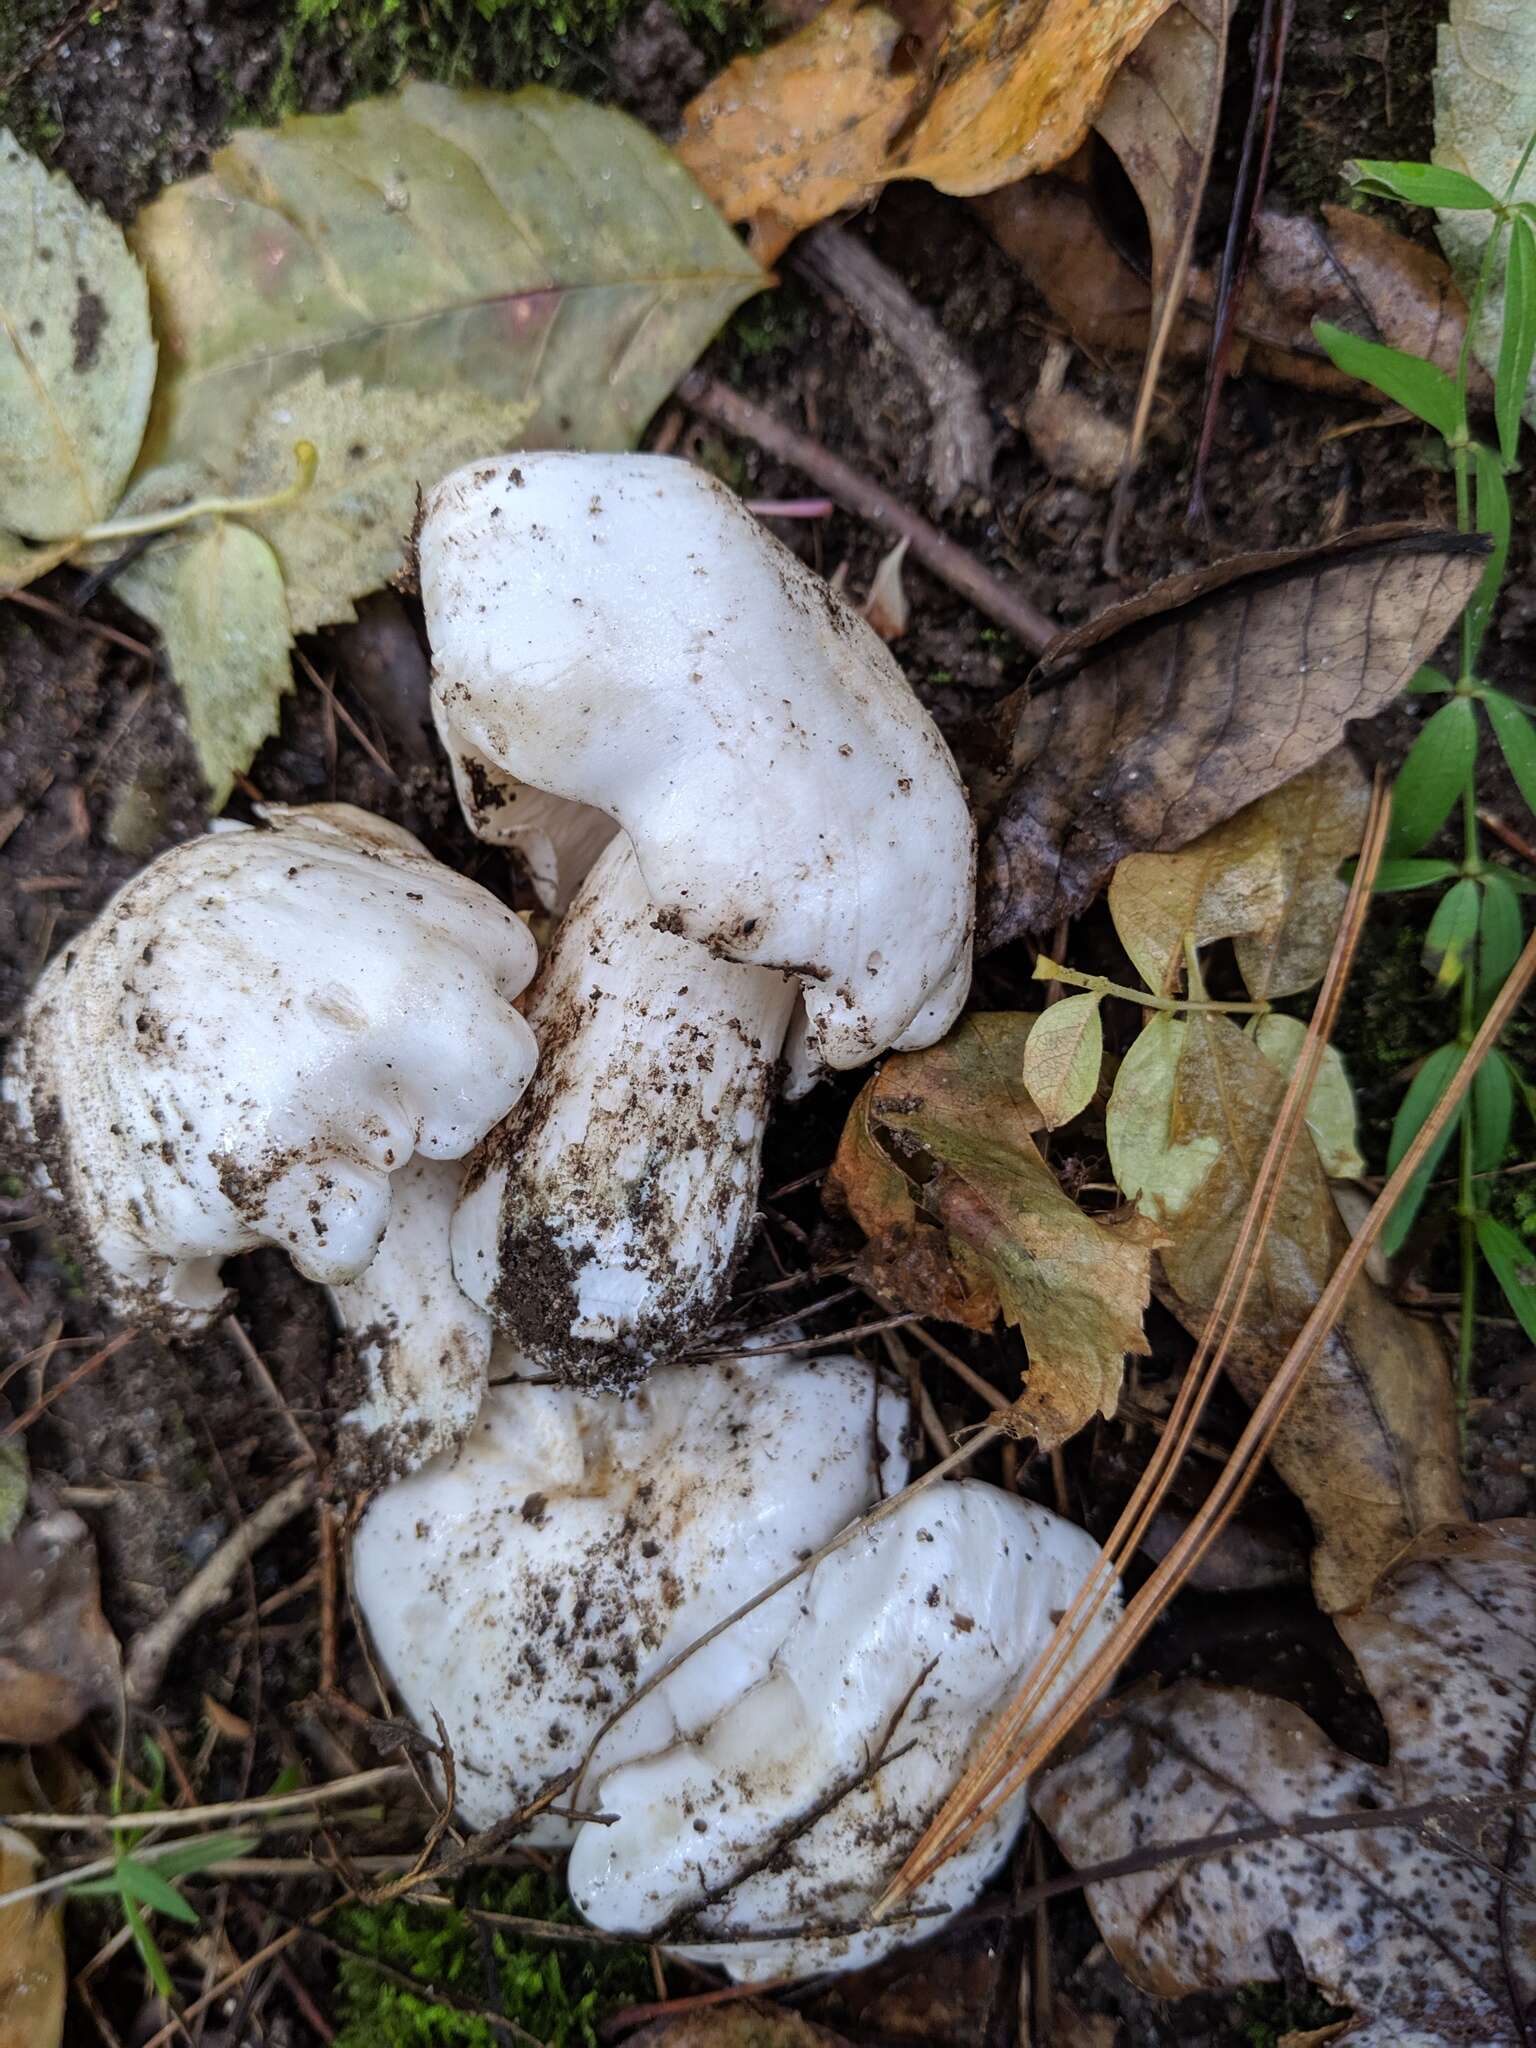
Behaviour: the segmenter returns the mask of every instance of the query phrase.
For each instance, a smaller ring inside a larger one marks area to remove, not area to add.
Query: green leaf
[[[1394,198],[1427,208],[1487,211],[1496,209],[1500,201],[1476,181],[1460,172],[1424,163],[1359,160],[1345,164],[1344,175],[1355,189],[1372,196]]]
[[[1490,689],[1484,692],[1482,701],[1495,735],[1510,771],[1528,808],[1536,813],[1536,729],[1525,707],[1501,692]]]
[[[1443,694],[1449,692],[1454,686],[1451,678],[1435,667],[1427,664],[1420,667],[1405,687],[1408,694]]]
[[[1348,332],[1326,321],[1314,320],[1313,332],[1338,369],[1372,386],[1449,439],[1457,431],[1461,412],[1455,382],[1445,371],[1424,360]]]
[[[1084,992],[1050,1005],[1035,1021],[1026,1040],[1022,1065],[1024,1084],[1049,1128],[1054,1128],[1078,1115],[1090,1102],[1097,1087],[1103,1054],[1103,1037],[1099,995]]]
[[[195,1908],[175,1891],[171,1885],[154,1867],[131,1856],[123,1856],[117,1863],[115,1876],[118,1888],[125,1897],[186,1924],[197,1925],[198,1916]]]
[[[1452,879],[1461,871],[1455,862],[1439,859],[1389,859],[1382,862],[1378,868],[1375,886],[1377,893],[1393,893],[1421,888]]]
[[[1518,216],[1512,220],[1506,276],[1505,313],[1495,380],[1495,412],[1502,458],[1509,467],[1515,463],[1522,411],[1536,354],[1536,236],[1527,220]]]
[[[1473,1078],[1470,1092],[1473,1127],[1473,1162],[1475,1171],[1481,1173],[1493,1172],[1502,1162],[1508,1145],[1513,1119],[1515,1096],[1512,1074],[1502,1054],[1496,1049],[1486,1057]]]
[[[289,623],[280,569],[270,546],[247,527],[220,520],[202,534],[158,546],[116,578],[115,592],[160,628],[172,674],[182,690],[188,725],[216,810],[227,800],[235,774],[244,771],[262,741],[277,729],[279,697],[292,686]]]
[[[1503,869],[1491,866],[1482,872],[1483,902],[1479,929],[1477,998],[1485,1009],[1493,1000],[1514,965],[1523,944],[1523,915],[1519,895]]]
[[[1476,1228],[1478,1244],[1508,1303],[1529,1339],[1536,1343],[1536,1250],[1505,1224],[1490,1216],[1479,1217]]]
[[[259,1837],[255,1834],[226,1831],[196,1838],[154,1854],[151,1867],[164,1878],[171,1879],[193,1874],[214,1864],[234,1860],[249,1854],[258,1845]]]
[[[1458,696],[1435,711],[1424,723],[1394,782],[1387,850],[1389,860],[1413,854],[1433,838],[1446,821],[1472,774],[1477,748],[1477,722],[1471,698]]]
[[[1324,1051],[1306,1111],[1306,1120],[1324,1170],[1331,1179],[1358,1179],[1367,1168],[1359,1149],[1357,1107],[1348,1074],[1337,1048],[1329,1044]],[[1307,1034],[1307,1026],[1297,1018],[1276,1012],[1254,1019],[1247,1030],[1266,1060],[1288,1079],[1299,1059]]]
[[[147,269],[157,310],[177,339],[157,393],[145,458],[158,468],[194,461],[221,489],[242,495],[288,479],[295,440],[312,441],[320,456],[315,492],[259,524],[284,564],[296,630],[351,616],[352,602],[397,566],[417,493],[469,454],[520,446],[610,449],[634,445],[653,411],[735,307],[769,281],[675,156],[629,117],[537,87],[510,96],[412,81],[396,96],[356,102],[342,114],[292,118],[274,130],[239,131],[215,157],[210,172],[171,188],[138,216],[130,236]]]
[[[1471,654],[1474,659],[1482,644],[1503,580],[1511,538],[1511,511],[1508,490],[1498,457],[1493,451],[1477,443],[1472,449],[1476,487],[1476,518],[1479,529],[1492,536],[1493,545],[1468,608]]]
[[[1424,965],[1442,989],[1450,989],[1458,984],[1466,967],[1477,933],[1481,909],[1481,893],[1478,883],[1470,878],[1464,878],[1454,884],[1436,907],[1426,934],[1423,949]]]
[[[1154,1221],[1169,1221],[1181,1214],[1202,1188],[1220,1154],[1220,1143],[1208,1132],[1185,1139],[1178,1134],[1176,1112],[1178,1073],[1189,1027],[1186,1019],[1161,1011],[1150,1020],[1121,1062],[1106,1111],[1106,1141],[1114,1176],[1123,1193]]]
[[[1388,1149],[1387,1166],[1390,1174],[1395,1168],[1459,1070],[1465,1050],[1455,1043],[1441,1046],[1425,1059],[1409,1085],[1395,1118]],[[1393,1256],[1405,1242],[1436,1169],[1456,1129],[1457,1119],[1453,1118],[1439,1135],[1396,1205],[1381,1238],[1382,1247],[1387,1256]]]
[[[62,539],[107,516],[118,499],[138,453],[157,368],[145,280],[114,222],[82,200],[63,173],[49,172],[0,129],[0,497],[0,527],[36,540]]]
[[[143,1916],[134,1900],[126,1895],[121,1895],[122,1908],[137,1950],[147,1972],[159,1995],[169,2004],[174,2001],[175,1988],[164,1960]]]

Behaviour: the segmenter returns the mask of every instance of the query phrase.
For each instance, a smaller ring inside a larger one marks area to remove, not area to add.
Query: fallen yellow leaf
[[[62,2034],[66,1983],[61,1910],[35,1898],[0,1908],[0,2048],[55,2048]],[[35,1880],[39,1856],[29,1841],[9,1828],[0,1827],[0,1893],[20,1889]]]
[[[855,0],[832,0],[807,26],[762,52],[736,59],[686,108],[677,153],[728,218],[749,224],[751,249],[770,263],[800,231],[895,179],[922,178],[955,195],[978,194],[1060,163],[1082,141],[1118,66],[1165,11],[1170,0],[960,0],[927,67],[902,69],[910,38],[891,15]]]

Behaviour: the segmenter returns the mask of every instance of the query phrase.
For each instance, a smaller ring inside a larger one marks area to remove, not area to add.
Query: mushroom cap
[[[536,964],[527,927],[486,891],[434,861],[409,834],[345,805],[297,810],[270,806],[260,828],[228,827],[169,850],[132,879],[47,968],[32,995],[7,1065],[3,1094],[102,1268],[102,1284],[121,1310],[174,1326],[197,1327],[223,1304],[217,1266],[225,1256],[265,1243],[285,1249],[306,1277],[333,1284],[352,1279],[370,1260],[389,1219],[391,1174],[415,1154],[459,1158],[505,1114],[527,1083],[537,1057],[532,1033],[511,1005]]]
[[[755,1351],[723,1364],[659,1369],[630,1397],[524,1384],[493,1386],[476,1427],[456,1456],[441,1457],[371,1501],[353,1543],[354,1589],[383,1664],[421,1725],[440,1712],[454,1749],[459,1810],[473,1827],[487,1826],[524,1806],[554,1775],[578,1767],[602,1723],[645,1678],[905,1477],[905,1403],[855,1358],[802,1359]],[[752,1677],[797,1610],[800,1589],[792,1585],[692,1659],[629,1713],[598,1751],[597,1770],[616,1739],[627,1756],[666,1748],[682,1727],[720,1711]],[[567,1843],[573,1824],[552,1814],[539,1821],[532,1840]]]
[[[684,461],[646,455],[535,453],[478,462],[455,472],[430,494],[418,542],[422,591],[434,657],[434,708],[449,754],[607,813],[630,834],[652,901],[674,930],[724,956],[799,976],[818,1054],[830,1067],[855,1067],[895,1043],[931,1043],[957,1015],[969,984],[975,837],[964,793],[945,743],[879,637],[716,481]]]
[[[718,1712],[689,1701],[671,1744],[643,1746],[615,1731],[630,1757],[596,1782],[591,1801],[613,1821],[580,1829],[567,1870],[573,1902],[598,1927],[645,1936],[692,1913],[680,1951],[746,1980],[859,1967],[907,1941],[923,1937],[976,1897],[1007,1851],[1027,1808],[1020,1791],[911,1900],[921,1918],[853,1928],[884,1889],[1094,1567],[1099,1548],[1085,1532],[1051,1511],[973,1479],[915,1494],[815,1567],[775,1637],[739,1646],[731,1629],[721,1643],[739,1653],[740,1687]],[[1114,1608],[1100,1614],[1066,1671],[1070,1678],[1111,1624]],[[763,1940],[764,1932],[803,1926],[852,1930]]]
[[[527,1093],[471,1159],[453,1228],[453,1260],[460,1284],[536,1364],[567,1378],[614,1388],[657,1360],[673,1359],[718,1310],[756,1218],[761,1144],[796,984],[783,974],[714,957],[690,940],[658,928],[629,839],[618,834],[600,856],[559,928],[527,999],[525,1014],[541,1045],[541,1062]]]

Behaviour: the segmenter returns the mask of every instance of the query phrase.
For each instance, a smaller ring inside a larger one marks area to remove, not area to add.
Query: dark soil
[[[169,179],[200,169],[231,123],[294,107],[323,111],[392,82],[407,63],[497,86],[542,76],[621,103],[664,130],[729,42],[757,32],[758,16],[590,2],[554,29],[542,0],[518,0],[493,22],[443,0],[298,12],[259,0],[125,0],[90,12],[61,0],[15,0],[0,25],[0,117],[121,219]],[[1037,380],[1050,317],[961,201],[898,185],[855,224],[980,372],[1001,440],[990,496],[946,513],[945,529],[1066,626],[1130,591],[1224,553],[1293,544],[1383,518],[1453,519],[1452,489],[1407,432],[1325,440],[1360,408],[1250,378],[1228,388],[1207,485],[1208,527],[1186,525],[1197,379],[1171,375],[1114,582],[1101,566],[1108,496],[1046,473],[1017,424]],[[293,1466],[298,1431],[325,1457],[340,1359],[325,1301],[273,1253],[232,1263],[235,1315],[277,1387],[277,1402],[227,1329],[184,1347],[138,1338],[50,1408],[28,1437],[34,1471],[78,1504],[98,1538],[106,1615],[126,1642]],[[149,646],[135,617],[63,571],[36,587],[40,606],[0,605],[0,1026],[12,1021],[37,971],[145,860],[204,824],[204,801],[172,686]],[[321,1678],[315,1523],[303,1519],[259,1553],[233,1601],[183,1643],[146,1726],[189,1762],[205,1747],[199,1797],[229,1796],[298,1758],[323,1775],[376,1761],[365,1719],[380,1706],[342,1611],[340,1681],[357,1705],[323,1714],[311,1698]],[[469,838],[424,721],[424,672],[410,606],[391,597],[305,649],[335,698],[302,679],[234,804],[342,798],[408,826],[437,854],[523,906],[531,900],[504,857]],[[745,308],[706,365],[931,514],[925,401],[907,368],[790,265],[779,293]],[[1299,0],[1276,162],[1276,199],[1300,207],[1333,195],[1344,158],[1425,151],[1429,56],[1416,10],[1371,0],[1346,18],[1332,0]],[[1145,1650],[1144,1672],[1199,1669],[1294,1696],[1364,1755],[1380,1738],[1347,1656],[1300,1589],[1306,1529],[1276,1485],[1245,1511],[1272,1559],[1265,1592],[1190,1593]],[[859,2042],[975,2044],[1015,2039],[1021,1933],[1004,1888],[940,1944],[795,2002]],[[1105,1960],[1081,1905],[1063,1901],[1049,1917],[1055,1989],[1083,2011],[1117,2014],[1119,2043],[1267,2042],[1306,2017],[1284,2002],[1190,2001],[1175,2011],[1132,1991]],[[0,1187],[0,1367],[50,1342],[110,1335],[76,1260],[10,1161]],[[904,666],[962,753],[997,695],[1026,676],[1028,656],[921,569],[906,572],[913,621],[898,650]],[[856,1082],[844,1081],[780,1116],[769,1136],[765,1236],[737,1284],[748,1317],[754,1288],[849,1247],[809,1183],[826,1167]],[[1384,919],[1345,1029],[1377,1167],[1404,1072],[1441,1033],[1419,983],[1398,999],[1418,938],[1396,905]],[[1480,1347],[1469,1462],[1480,1511],[1510,1515],[1536,1506],[1536,1364],[1525,1341],[1492,1319]],[[806,479],[667,406],[653,428],[753,496],[801,497]],[[1065,1470],[1073,1509],[1094,1526],[1146,1447],[1124,1419],[1073,1443]],[[1516,566],[1487,660],[1497,680],[1529,675],[1536,607],[1528,483],[1518,485]],[[840,515],[783,530],[814,565],[863,594],[885,549],[881,536]],[[289,1958],[302,1986],[273,1985],[258,2023],[218,2039],[307,2042],[302,1996],[329,2010],[331,1964],[301,1944]],[[1110,418],[1129,418],[1137,365],[1077,355],[1071,381]],[[96,1978],[95,1997],[126,2039],[140,2017],[141,1977],[128,1951]],[[1019,1008],[1027,1002],[1028,960],[1003,953],[983,966],[980,1000]],[[1255,5],[1238,8],[1229,127],[1241,128]],[[1390,763],[1412,738],[1416,713],[1398,708],[1360,739]],[[976,1362],[1000,1386],[1019,1368],[1014,1344],[982,1339]],[[1188,1343],[1160,1323],[1153,1379],[1177,1375]],[[931,1388],[948,1425],[976,1420],[976,1405],[947,1382]],[[110,1923],[72,1915],[73,1962],[84,1964]],[[26,1408],[65,1365],[24,1369],[10,1397]],[[1051,1499],[1050,1471],[1036,1459],[1020,1484]],[[1517,819],[1514,793],[1490,776],[1488,802]],[[71,1754],[101,1772],[110,1757],[82,1736]],[[316,1902],[291,1884],[272,1895],[290,1913]],[[1419,1276],[1435,1290],[1454,1284],[1432,1254]],[[1211,1427],[1236,1435],[1236,1405]],[[1223,222],[1220,164],[1210,215]]]

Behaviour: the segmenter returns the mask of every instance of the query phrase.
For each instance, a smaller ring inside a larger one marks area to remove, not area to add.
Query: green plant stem
[[[1225,1002],[1157,996],[1144,989],[1137,989],[1049,960],[1042,955],[1037,959],[1033,978],[1049,981],[1057,981],[1095,994],[1123,999],[1144,1008],[1170,1012],[1203,1012],[1252,1015],[1268,1013],[1272,1006],[1268,1001]]]
[[[308,491],[313,482],[317,466],[317,453],[312,443],[299,441],[294,450],[298,473],[295,481],[276,491],[248,499],[226,496],[213,496],[193,501],[178,507],[125,519],[104,522],[84,529],[72,545],[92,544],[166,532],[200,518],[215,516],[249,516],[281,508]]]

